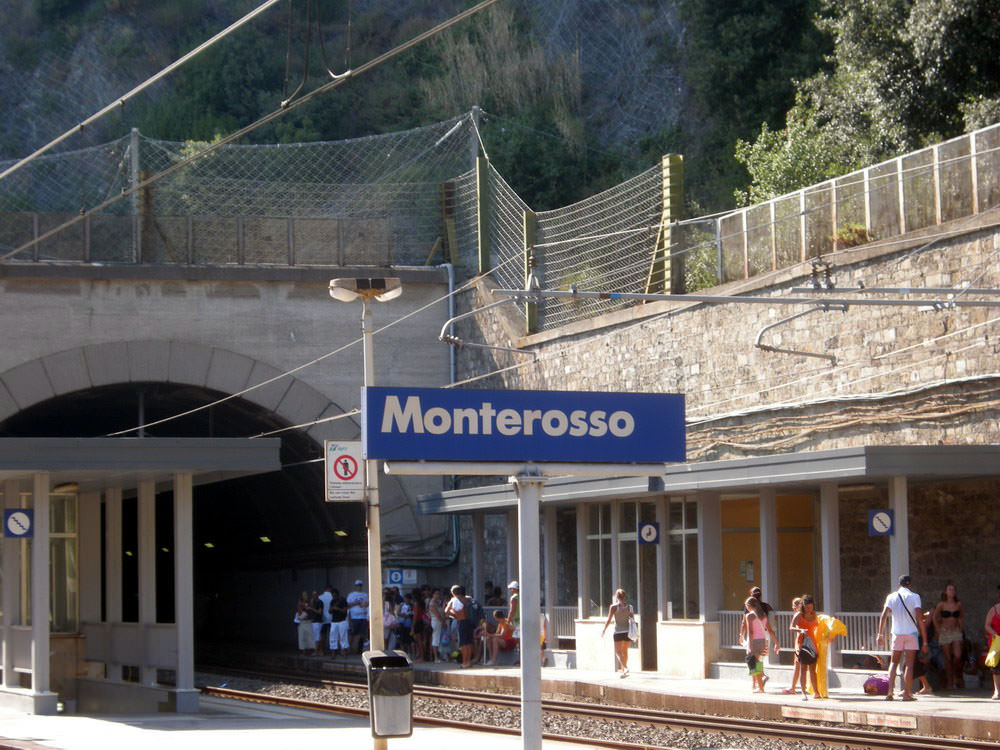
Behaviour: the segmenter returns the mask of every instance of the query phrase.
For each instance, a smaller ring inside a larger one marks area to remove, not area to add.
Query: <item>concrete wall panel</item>
[[[17,413],[20,409],[7,389],[0,380],[0,419],[5,419],[10,416]]]
[[[168,366],[167,381],[175,383],[183,383],[204,386],[207,380],[212,357],[212,351],[205,347],[172,340],[170,344],[170,357]]]
[[[321,444],[325,440],[360,440],[360,414],[352,417],[347,417],[328,422],[324,422],[316,425],[307,430],[307,434]],[[330,404],[318,418],[325,418],[334,417],[345,413],[345,409],[335,404]]]
[[[294,381],[278,407],[276,411],[293,424],[303,424],[316,419],[325,411],[329,404],[329,400],[311,388],[298,381]]]
[[[255,389],[247,394],[247,398],[265,408],[273,411],[278,407],[293,382],[293,376],[286,376]],[[282,374],[281,370],[257,361],[254,365],[250,373],[247,386],[252,386],[272,379]]]
[[[248,357],[223,349],[214,349],[206,381],[206,387],[230,394],[242,391],[247,385],[250,373],[253,368],[253,361]]]
[[[54,396],[54,391],[44,367],[41,362],[36,360],[25,364],[8,371],[0,377],[10,394],[21,409],[23,409],[50,398]]]
[[[129,356],[129,362],[130,380],[134,382],[162,382],[167,381],[169,376],[170,346],[167,342],[149,341],[132,341],[127,344]]]
[[[92,383],[97,386],[126,382],[129,380],[128,355],[126,342],[122,341],[87,346],[84,350],[84,355]]]
[[[60,352],[44,359],[43,363],[56,396],[90,388],[92,384],[83,351],[79,348],[68,351]]]

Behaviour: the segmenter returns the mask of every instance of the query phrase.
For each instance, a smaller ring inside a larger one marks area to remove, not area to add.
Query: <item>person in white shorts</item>
[[[887,596],[879,622],[876,642],[880,644],[884,641],[885,622],[888,616],[892,614],[892,624],[891,665],[888,676],[889,685],[886,700],[893,700],[893,693],[898,665],[905,654],[902,701],[916,700],[912,693],[913,676],[916,653],[919,648],[925,654],[928,648],[920,596],[910,590],[911,580],[910,575],[902,575],[899,579],[899,588]]]

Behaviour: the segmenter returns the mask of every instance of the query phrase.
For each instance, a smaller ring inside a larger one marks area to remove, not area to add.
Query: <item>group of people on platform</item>
[[[902,689],[900,699],[906,701],[916,700],[913,690],[914,679],[920,683],[919,695],[933,692],[928,673],[940,664],[941,689],[964,688],[964,671],[973,649],[966,636],[963,607],[954,584],[947,584],[933,610],[924,611],[919,595],[913,591],[911,577],[905,574],[899,578],[898,589],[887,595],[879,621],[875,647],[891,651],[885,696],[885,700],[894,700],[896,679],[899,675]],[[801,694],[803,700],[828,697],[826,668],[830,645],[834,638],[848,633],[845,624],[833,616],[817,612],[812,595],[804,594],[792,601],[793,617],[790,626],[793,637],[794,668],[791,685],[781,690],[785,695]],[[753,692],[764,693],[768,678],[764,670],[764,662],[770,647],[776,655],[780,652],[779,640],[772,627],[772,607],[764,601],[760,587],[753,586],[745,603],[738,641],[744,647]],[[613,640],[616,668],[622,678],[627,676],[629,646],[637,637],[634,612],[623,589],[617,589],[602,634],[614,623]],[[990,652],[985,663],[993,678],[993,700],[1000,700],[1000,589],[998,585],[995,604],[987,611],[984,627],[986,649]],[[876,653],[868,654],[870,662],[858,666],[880,669],[884,666]],[[891,617],[891,627],[885,631]]]
[[[936,667],[940,667],[940,689],[963,688],[965,667],[973,648],[966,637],[963,607],[954,584],[948,584],[933,609],[925,610],[919,595],[911,589],[912,579],[908,574],[899,578],[897,590],[887,594],[879,620],[875,645],[877,650],[885,649],[891,652],[885,695],[886,700],[896,700],[895,688],[898,675],[901,685],[900,700],[915,701],[914,680],[921,686],[916,695],[934,692],[929,678]],[[834,617],[817,612],[812,596],[805,594],[792,601],[793,618],[789,629],[794,633],[794,669],[791,685],[782,691],[786,694],[801,694],[804,701],[809,699],[806,682],[814,698],[827,698],[826,663],[830,644],[835,637],[847,634],[846,626]],[[764,672],[764,660],[768,652],[768,639],[776,655],[781,648],[770,622],[771,606],[762,600],[760,587],[753,587],[745,603],[739,641],[746,649],[746,658],[754,692],[763,692],[768,677]],[[987,613],[984,629],[987,649],[1000,631],[1000,586],[997,587],[996,601]],[[1000,700],[1000,666],[992,666],[993,700]],[[882,668],[881,660],[875,653],[868,655],[872,662],[860,666]]]
[[[520,636],[519,584],[515,580],[508,584],[509,600],[504,600],[501,588],[488,581],[485,585],[487,612],[479,602],[467,595],[463,586],[456,584],[449,589],[450,596],[446,601],[441,589],[424,585],[403,595],[397,587],[385,587],[382,593],[382,617],[385,649],[404,649],[415,662],[437,662],[459,660],[464,669],[486,656],[488,665],[495,664],[500,652],[516,650]],[[322,593],[303,591],[297,603],[293,620],[297,628],[298,649],[304,655],[328,654],[335,657],[360,652],[370,647],[369,638],[370,603],[362,579],[354,581],[354,590],[344,598],[337,589],[327,585]],[[543,618],[542,649],[545,648],[545,627]]]
[[[345,597],[334,587],[327,585],[323,591],[302,591],[296,604],[293,621],[297,629],[298,650],[304,655],[321,654],[325,650],[333,656],[353,652],[357,653],[368,640],[369,603],[368,596],[364,591],[364,583],[360,578],[354,581],[354,589]]]

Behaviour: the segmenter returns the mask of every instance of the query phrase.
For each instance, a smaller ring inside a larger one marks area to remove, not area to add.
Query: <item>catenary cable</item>
[[[111,205],[149,186],[250,133],[268,123],[342,85],[348,81],[378,66],[488,7],[494,4],[499,0],[482,0],[480,3],[417,35],[388,51],[347,72],[337,79],[329,81],[296,99],[260,118],[256,121],[217,140],[197,152],[177,161],[172,165],[126,189],[116,196],[80,213],[72,219],[38,236],[0,257],[0,261],[10,258],[101,211]]]
[[[363,338],[359,337],[343,345],[323,354],[307,362],[232,394],[227,395],[209,403],[151,422],[107,434],[106,437],[116,437],[161,424],[199,412],[239,397],[308,368],[361,343]],[[502,266],[498,266],[474,279],[471,279],[448,293],[408,313],[393,320],[374,331],[373,336],[381,333],[408,319],[426,311],[476,283],[477,280],[486,276]]]
[[[139,93],[171,73],[239,28],[263,13],[283,0],[266,0],[262,4],[229,26],[147,79],[111,104],[106,106],[47,144],[0,173],[0,181],[73,135],[79,132],[124,104]]]

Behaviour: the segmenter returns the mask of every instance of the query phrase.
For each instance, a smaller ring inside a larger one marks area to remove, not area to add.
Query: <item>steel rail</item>
[[[543,712],[586,718],[632,722],[668,728],[694,729],[716,733],[735,733],[791,741],[825,742],[881,750],[996,750],[996,742],[946,737],[937,737],[805,724],[789,721],[770,721],[686,713],[628,706],[611,706],[547,699],[542,702]],[[493,706],[517,711],[520,707],[519,696],[467,691],[448,687],[419,685],[414,687],[414,697]],[[303,678],[289,673],[264,672],[225,670],[261,678],[291,679],[298,683],[365,691],[368,687],[362,682]],[[449,721],[430,717],[414,717],[415,723],[427,723],[483,731],[501,731],[517,735],[518,730],[490,725],[470,725],[461,722],[439,723]],[[310,707],[314,704],[304,701],[247,693],[251,698],[243,699],[266,703],[271,702]],[[563,739],[611,747],[650,747],[648,743],[640,745],[618,744],[607,745],[600,741],[584,737],[568,738],[546,734],[544,738]],[[239,693],[225,688],[205,687],[208,694]],[[367,710],[347,707],[341,712],[367,716]],[[327,707],[321,710],[341,711],[340,707],[332,707],[328,704],[315,704]]]
[[[369,710],[262,694],[217,687],[202,687],[202,693],[209,696],[277,706],[319,711],[327,713],[338,713],[361,716],[369,716]],[[476,724],[434,717],[414,716],[413,723],[469,731],[482,731],[515,736],[520,734],[520,729],[493,725]],[[647,743],[636,744],[600,739],[582,738],[543,732],[542,739],[609,748],[613,750],[648,750],[652,747]]]

